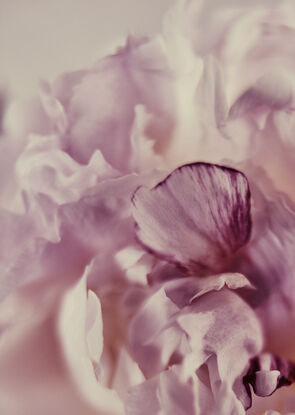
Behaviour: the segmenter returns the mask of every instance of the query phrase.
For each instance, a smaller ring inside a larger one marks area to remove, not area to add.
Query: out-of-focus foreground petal
[[[293,346],[294,336],[292,329],[295,320],[294,285],[294,259],[293,250],[294,246],[295,212],[294,205],[281,194],[277,194],[273,191],[273,198],[266,197],[253,183],[252,187],[253,201],[253,234],[249,243],[238,255],[236,259],[236,269],[245,274],[256,288],[253,292],[247,294],[247,299],[255,309],[263,324],[266,337],[267,349],[273,353],[285,357],[294,361],[294,350]]]
[[[10,415],[23,415],[54,414],[61,415],[65,413],[94,415],[99,414],[114,415],[123,413],[120,400],[115,393],[100,385],[96,377],[92,362],[94,357],[90,347],[94,329],[98,349],[96,357],[99,361],[99,352],[102,348],[103,343],[99,300],[91,292],[87,294],[84,277],[76,285],[70,286],[62,282],[56,283],[50,281],[31,284],[19,290],[7,298],[1,305],[0,365],[1,369],[0,380],[1,388],[1,397],[0,402],[1,412]]]

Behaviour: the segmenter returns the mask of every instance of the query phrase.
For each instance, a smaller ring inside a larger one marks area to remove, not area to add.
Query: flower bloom
[[[294,332],[295,312],[294,289],[295,196],[291,180],[294,163],[293,123],[294,115],[293,51],[295,12],[292,0],[249,2],[180,0],[164,18],[162,33],[152,38],[129,37],[124,45],[89,69],[64,74],[51,84],[41,82],[39,96],[25,103],[15,103],[5,114],[0,156],[1,181],[0,218],[2,235],[0,257],[0,412],[6,415],[84,414],[89,415],[148,415],[152,414],[203,415],[286,415],[295,412],[294,386],[295,376]]]

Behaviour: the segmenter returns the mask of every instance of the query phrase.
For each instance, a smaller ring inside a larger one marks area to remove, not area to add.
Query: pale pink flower
[[[6,415],[87,414],[168,415],[225,415],[260,414],[275,415],[277,410],[284,415],[295,409],[291,383],[294,379],[294,327],[295,317],[294,289],[295,195],[291,180],[294,166],[294,52],[295,6],[291,1],[260,0],[257,4],[251,1],[180,0],[166,16],[161,34],[151,38],[129,37],[125,44],[90,68],[62,75],[51,84],[41,82],[39,96],[27,102],[12,104],[3,121],[3,135],[0,145],[0,220],[2,234],[0,256],[0,410]]]

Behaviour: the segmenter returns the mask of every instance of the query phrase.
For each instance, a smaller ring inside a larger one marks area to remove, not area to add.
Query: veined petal
[[[133,197],[133,215],[136,222],[137,237],[148,249],[158,256],[183,267],[188,271],[202,275],[221,270],[225,262],[234,252],[248,241],[251,230],[250,205],[250,194],[247,179],[242,173],[232,169],[211,164],[201,163],[195,163],[180,167],[172,172],[167,178],[152,189],[141,187],[136,191]]]

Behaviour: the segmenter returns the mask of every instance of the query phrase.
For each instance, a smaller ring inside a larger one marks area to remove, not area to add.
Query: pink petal
[[[249,359],[257,354],[262,346],[262,335],[259,323],[252,309],[225,285],[217,283],[221,276],[215,276],[216,282],[212,282],[212,277],[205,277],[203,285],[208,284],[207,289],[200,290],[197,283],[195,288],[192,283],[193,278],[184,278],[180,281],[172,282],[166,284],[147,299],[132,321],[129,335],[134,357],[146,376],[151,376],[174,364],[183,362],[189,374],[201,368],[202,364],[208,364],[210,374],[218,380],[229,382],[233,385],[238,379],[241,384],[243,374],[247,369]],[[233,368],[232,363],[233,356],[240,355]],[[227,280],[230,281],[232,276],[230,275]],[[229,337],[233,340],[228,342]],[[226,282],[228,277],[224,276]],[[239,284],[235,284],[237,289]]]
[[[243,115],[248,112],[254,114],[261,108],[279,110],[290,107],[292,100],[292,85],[290,80],[282,74],[274,74],[265,75],[239,97],[237,101],[233,105],[230,110],[230,117],[238,117]]]
[[[151,413],[159,415],[165,414],[194,415],[194,414],[203,415],[244,415],[245,411],[241,404],[232,391],[227,385],[222,385],[215,401],[210,388],[210,383],[207,385],[205,379],[198,376],[198,374],[192,374],[187,379],[183,375],[182,366],[176,365],[171,368],[163,372],[159,375],[141,384],[131,388],[126,400],[126,415],[135,415]],[[143,408],[142,402],[148,402]]]
[[[295,381],[295,365],[287,360],[265,353],[252,360],[247,374],[244,378],[244,383],[248,383],[251,384],[256,395],[264,397],[273,394],[277,388],[289,385]]]
[[[181,376],[176,370],[169,370],[164,372],[160,375],[159,384],[159,388],[158,392],[159,400],[161,406],[167,414],[172,413],[176,413],[180,415],[195,414],[197,408],[195,404],[194,390],[188,382],[187,383],[182,381]],[[205,395],[202,395],[202,399],[205,399]]]
[[[163,328],[178,310],[178,307],[166,296],[165,291],[162,289],[158,291],[147,300],[134,318],[129,330],[129,337],[134,356],[140,368],[147,377],[157,373],[159,370],[167,365],[171,356],[176,349],[181,348],[182,334],[179,330],[172,327],[163,332]]]
[[[267,117],[263,131],[256,131],[255,135],[254,150],[252,160],[254,164],[259,166],[263,165],[264,170],[273,183],[273,185],[277,190],[286,193],[291,198],[294,203],[295,197],[294,189],[291,178],[293,173],[294,161],[294,142],[293,135],[295,119],[295,115],[293,109],[286,111],[274,111]]]
[[[286,69],[291,73],[294,62],[294,54],[290,52],[290,44],[294,44],[294,9],[292,1],[273,2],[265,1],[260,1],[258,7],[253,7],[253,2],[234,1],[228,0],[221,3],[210,0],[206,2],[199,2],[181,3],[175,11],[173,23],[175,27],[187,36],[191,43],[196,55],[201,56],[211,55],[219,60],[224,69],[227,88],[230,98],[239,96],[267,72],[271,71],[274,67]]]
[[[255,308],[263,324],[266,335],[267,349],[273,353],[294,360],[294,351],[292,346],[294,338],[291,328],[295,319],[295,305],[293,296],[294,288],[294,257],[293,253],[294,241],[295,213],[293,204],[289,203],[279,194],[273,196],[273,199],[268,199],[257,189],[253,187],[254,197],[253,224],[254,233],[252,239],[241,254],[236,259],[237,269],[245,274],[257,289],[247,295],[247,299]]]
[[[93,152],[97,149],[101,150],[105,158],[112,166],[121,171],[130,171],[132,158],[131,134],[135,118],[135,106],[144,105],[147,111],[162,120],[160,129],[157,128],[156,123],[150,125],[148,134],[159,148],[168,141],[174,122],[172,115],[174,100],[174,91],[171,72],[161,43],[158,38],[154,40],[129,38],[126,45],[118,50],[115,54],[105,57],[92,68],[72,90],[72,94],[68,104],[67,115],[69,122],[69,130],[64,142],[72,156],[77,160],[84,163],[88,162]]]
[[[152,414],[159,415],[160,413],[160,407],[157,395],[158,379],[154,378],[131,388],[126,399],[125,403],[125,407],[126,415],[148,415]]]
[[[240,376],[247,367],[249,358],[256,355],[261,349],[263,340],[260,326],[256,316],[252,310],[234,293],[228,289],[224,289],[219,292],[211,292],[201,297],[193,303],[188,309],[184,309],[177,319],[178,323],[189,336],[189,342],[195,354],[197,367],[205,361],[213,352],[216,356],[216,363],[218,372],[218,378],[232,384]],[[233,356],[240,356],[235,361],[234,368],[231,363]],[[231,342],[226,341],[231,338]]]
[[[121,404],[118,398],[114,393],[100,385],[95,376],[90,356],[86,346],[87,293],[84,279],[75,286],[70,286],[63,280],[30,284],[16,291],[1,303],[0,334],[1,341],[0,346],[0,413],[14,415],[49,415],[53,414],[60,415],[67,413],[78,415],[82,413],[86,415],[107,414],[122,414]],[[96,313],[99,317],[99,308]],[[89,388],[85,392],[87,384]]]
[[[102,319],[99,301],[96,297],[96,304],[93,304],[95,294],[90,294],[87,300],[86,281],[85,276],[65,295],[62,301],[58,318],[58,333],[63,355],[69,371],[78,389],[93,406],[99,411],[111,414],[114,412],[123,413],[121,403],[115,392],[102,387],[97,381],[91,359],[93,355],[91,347],[89,356],[89,334],[93,339],[93,333],[88,332],[88,348],[85,339],[87,312],[96,312],[95,319]],[[99,343],[98,346],[102,351],[102,345],[103,341],[101,327],[102,321],[96,327],[96,335]],[[99,356],[96,354],[95,359],[99,361]],[[94,306],[97,310],[91,310]]]
[[[126,397],[130,388],[134,386],[139,384],[144,381],[144,377],[137,364],[132,358],[123,346],[119,351],[118,361],[114,377],[112,384],[112,389],[116,390],[121,399],[125,400]]]
[[[30,193],[36,194],[41,193],[48,195],[54,202],[60,205],[66,203],[78,200],[85,192],[104,180],[108,178],[113,178],[119,175],[104,159],[102,155],[98,150],[92,155],[91,159],[87,165],[81,165],[74,160],[65,152],[61,148],[60,140],[56,135],[46,136],[38,136],[32,135],[28,141],[27,145],[17,161],[16,170],[23,189]]]
[[[239,248],[248,241],[251,229],[250,208],[250,195],[247,180],[243,174],[235,170],[224,167],[202,163],[196,163],[183,166],[175,170],[162,182],[152,189],[141,187],[136,191],[133,197],[133,215],[137,225],[136,229],[139,240],[152,252],[158,256],[183,267],[192,273],[205,274],[222,269],[226,260]]]
[[[211,291],[219,291],[225,287],[233,290],[245,287],[252,287],[246,277],[241,274],[236,273],[230,274],[225,274],[210,276],[206,278],[198,279],[194,277],[189,278],[173,280],[165,284],[165,290],[166,294],[178,307],[182,308],[191,304],[194,300]]]

